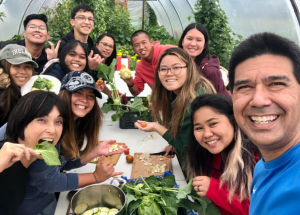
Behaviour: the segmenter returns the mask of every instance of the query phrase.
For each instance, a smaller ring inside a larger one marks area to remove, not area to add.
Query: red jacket
[[[220,188],[219,189],[220,184],[220,180],[219,179],[223,171],[222,168],[222,161],[221,154],[216,154],[213,158],[213,166],[212,175],[208,191],[205,197],[209,199],[215,203],[218,207],[222,215],[248,215],[249,211],[249,204],[250,204],[249,200],[244,200],[240,202],[236,199],[232,199],[231,203],[229,203],[228,199],[229,193],[226,184],[225,184]]]
[[[143,91],[144,89],[144,84],[147,83],[151,89],[154,82],[156,66],[158,62],[158,60],[162,52],[169,48],[176,48],[176,46],[170,45],[160,45],[160,42],[157,41],[152,45],[153,49],[153,53],[152,62],[150,63],[143,59],[136,65],[136,71],[134,81],[134,85],[137,86],[139,93]]]

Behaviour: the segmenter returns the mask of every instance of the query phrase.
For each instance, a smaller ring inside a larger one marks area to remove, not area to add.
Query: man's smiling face
[[[300,86],[293,73],[293,66],[291,60],[282,56],[268,54],[264,54],[247,60],[237,65],[235,71],[235,75],[233,91],[233,101],[234,115],[237,122],[241,128],[258,147],[262,151],[279,151],[287,145],[292,144],[299,140],[300,118]]]

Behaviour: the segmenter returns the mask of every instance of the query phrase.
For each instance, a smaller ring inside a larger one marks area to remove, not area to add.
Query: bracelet
[[[126,85],[130,88],[134,86],[134,82],[132,85]]]
[[[100,183],[97,181],[96,175],[95,177],[95,172],[93,172],[93,173],[96,183]]]

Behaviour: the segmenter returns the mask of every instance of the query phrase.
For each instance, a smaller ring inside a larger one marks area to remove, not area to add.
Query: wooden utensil
[[[102,163],[109,162],[113,164],[113,165],[117,165],[115,164],[117,163],[119,158],[121,154],[117,154],[109,156],[104,156],[104,160],[103,158]],[[127,145],[124,143],[117,143],[115,144],[122,145]],[[91,161],[89,162],[91,163],[96,163],[98,162],[93,160]],[[101,143],[100,140],[99,143]]]
[[[171,158],[164,157],[157,155],[151,155],[150,157],[150,161],[151,165],[145,165],[145,163],[141,161],[139,157],[144,153],[135,153],[132,167],[131,175],[131,179],[136,178],[140,177],[138,176],[147,177],[153,175],[162,175],[165,173],[163,172],[153,172],[155,167],[157,164],[161,166],[164,164],[166,164],[166,166],[165,171],[172,170]],[[162,161],[161,159],[162,157]]]

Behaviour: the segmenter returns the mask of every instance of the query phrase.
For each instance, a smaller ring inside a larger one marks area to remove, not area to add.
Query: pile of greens
[[[45,141],[41,143],[34,146],[33,150],[34,150],[36,155],[41,155],[45,162],[48,166],[54,166],[61,165],[61,163],[59,159],[59,155],[57,149],[51,144],[47,141]]]
[[[34,83],[32,87],[32,90],[38,90],[51,91],[51,90],[55,85],[56,84],[51,81],[45,78],[41,78],[39,75],[38,77]]]
[[[187,214],[186,210],[193,210],[200,215],[219,215],[221,214],[217,207],[208,199],[204,197],[197,195],[193,188],[192,184],[192,180],[183,188],[174,188],[175,180],[174,175],[168,175],[163,179],[152,176],[144,179],[140,176],[133,184],[129,182],[124,185],[122,189],[126,194],[126,207],[128,215],[168,215]],[[141,178],[143,183],[136,184]]]
[[[103,79],[111,88],[112,94],[112,98],[108,98],[107,102],[103,104],[102,110],[104,113],[108,113],[109,111],[114,110],[117,112],[111,116],[112,121],[116,121],[120,119],[123,115],[124,113],[129,111],[138,112],[140,113],[141,119],[146,120],[149,112],[148,105],[150,101],[150,97],[151,96],[147,97],[147,101],[142,101],[144,100],[140,97],[135,97],[133,102],[125,105],[126,104],[121,104],[121,102],[117,88],[116,89],[115,79],[114,74],[115,76],[115,67],[118,61],[119,60],[113,59],[112,63],[108,66],[102,63],[94,70],[98,71],[97,77]],[[123,108],[121,107],[125,107],[125,109]]]

